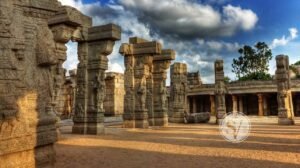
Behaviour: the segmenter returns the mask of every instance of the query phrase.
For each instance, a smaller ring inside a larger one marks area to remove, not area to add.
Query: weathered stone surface
[[[63,6],[56,0],[1,0],[0,3],[0,167],[54,167],[55,157],[55,152],[53,146],[57,138],[56,122],[57,118],[55,114],[59,109],[59,102],[64,90],[63,86],[65,81],[64,76],[66,71],[61,67],[66,58],[66,43],[71,40],[79,42],[78,53],[80,62],[78,70],[79,72],[77,83],[80,87],[76,97],[80,108],[76,116],[89,114],[86,121],[93,121],[91,125],[87,124],[87,132],[96,133],[101,125],[101,102],[103,105],[103,88],[101,84],[92,85],[92,80],[97,76],[97,82],[104,83],[104,78],[102,78],[107,66],[107,60],[106,56],[111,53],[114,41],[118,39],[117,26],[108,26],[109,28],[105,28],[104,38],[89,40],[88,37],[89,29],[92,25],[90,18],[82,14],[74,8]],[[99,104],[95,105],[96,111],[85,112],[89,106],[86,104],[88,97],[94,93],[96,90],[97,96]],[[111,39],[106,33],[110,31],[116,32]]]
[[[106,73],[105,84],[106,82],[106,96],[104,102],[105,116],[116,116],[123,115],[124,109],[124,97],[125,93],[124,84],[124,75],[120,73],[111,72],[107,72],[109,73]]]
[[[174,63],[171,67],[171,80],[170,101],[171,115],[169,119],[170,122],[179,123],[183,123],[184,121],[184,113],[186,112],[186,108],[187,96],[186,98],[187,90],[187,65],[182,63]]]
[[[132,128],[133,127],[146,128],[149,126],[166,126],[168,122],[167,113],[168,106],[167,105],[167,90],[166,86],[167,70],[169,68],[171,61],[175,59],[175,51],[169,49],[165,50],[161,50],[161,44],[156,42],[150,42],[144,39],[135,37],[130,39],[130,44],[123,44],[120,49],[120,53],[125,56],[125,89],[126,91],[124,103],[124,126]]]
[[[167,71],[170,67],[171,61],[175,59],[175,51],[170,49],[166,49],[161,51],[163,52],[159,55],[155,55],[153,61],[153,97],[153,110],[151,114],[149,111],[149,124],[152,126],[167,126],[168,124],[168,116],[167,111],[168,113],[167,98],[167,92],[166,83],[167,75]]]
[[[292,98],[289,71],[289,60],[288,56],[283,55],[279,55],[277,56],[276,57],[276,66],[277,68],[276,73],[277,87],[278,91],[277,95],[278,109],[278,123],[282,125],[289,125],[294,124],[294,115]]]
[[[215,63],[215,88],[216,106],[216,117],[217,123],[220,123],[225,116],[226,114],[226,110],[225,97],[226,91],[227,93],[226,86],[224,80],[224,73],[223,60],[216,60]]]
[[[75,114],[73,119],[74,123],[73,129],[73,133],[86,134],[100,134],[104,132],[104,127],[103,123],[104,119],[104,109],[103,104],[105,97],[106,93],[105,76],[105,72],[108,68],[108,60],[107,56],[112,53],[115,41],[120,39],[120,34],[121,30],[119,26],[109,24],[107,25],[88,28],[87,30],[82,32],[87,32],[87,36],[81,36],[83,37],[87,37],[89,38],[80,41],[78,48],[78,55],[80,62],[78,65],[77,86],[78,89],[76,94],[75,105]]]

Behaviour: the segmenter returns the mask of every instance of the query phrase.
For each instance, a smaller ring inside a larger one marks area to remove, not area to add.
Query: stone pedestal
[[[277,68],[276,73],[277,86],[278,94],[277,92],[278,110],[278,124],[283,125],[289,125],[294,124],[294,115],[292,98],[290,82],[289,69],[289,61],[288,56],[283,55],[280,55],[276,56],[276,64]]]
[[[182,63],[174,63],[171,67],[171,94],[170,92],[171,100],[171,105],[172,115],[170,119],[170,122],[179,123],[183,123],[184,121],[184,114],[186,111],[185,107],[187,96],[186,97],[187,89],[187,65]]]

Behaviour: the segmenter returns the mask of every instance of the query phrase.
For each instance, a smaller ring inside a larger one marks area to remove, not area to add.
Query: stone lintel
[[[161,54],[162,50],[161,48],[162,48],[161,44],[155,41],[151,42],[146,42],[142,43],[132,44],[133,48],[132,54],[134,55],[145,54],[150,54],[152,55]]]
[[[121,38],[121,27],[114,24],[108,24],[106,25],[93,27],[89,28],[88,33],[88,41],[92,41],[107,40],[115,40],[113,41],[120,40]]]
[[[48,25],[51,26],[62,24],[68,25],[71,26],[76,27],[84,25],[89,27],[90,26],[92,25],[92,19],[89,17],[84,15],[76,9],[72,7],[66,6],[62,6],[58,12],[52,17],[48,20]]]
[[[132,37],[129,39],[129,43],[131,44],[135,44],[149,42],[148,40],[142,38],[136,37]]]
[[[119,53],[123,55],[123,56],[134,55],[141,55],[145,54],[156,55],[160,55],[162,51],[162,47],[161,44],[155,41],[151,42],[146,42],[142,43],[130,44],[124,43],[120,48]]]
[[[175,54],[176,54],[174,50],[168,49],[164,49],[160,55],[155,55],[153,59],[155,61],[163,61],[174,60],[175,58]]]

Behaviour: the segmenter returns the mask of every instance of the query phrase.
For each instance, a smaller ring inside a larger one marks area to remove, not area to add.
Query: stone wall
[[[122,115],[124,111],[124,97],[125,93],[124,84],[124,75],[120,73],[113,72],[110,72],[106,73],[105,84],[106,82],[106,96],[104,102],[105,116],[115,116]]]

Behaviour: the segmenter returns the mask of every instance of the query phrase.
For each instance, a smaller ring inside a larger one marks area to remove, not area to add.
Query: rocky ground
[[[253,123],[251,133],[247,140],[238,144],[234,144],[226,141],[219,133],[218,126],[211,124],[197,124],[193,125],[173,124],[166,128],[153,128],[144,130],[140,129],[125,129],[118,126],[107,126],[105,135],[97,136],[93,136],[71,135],[71,126],[66,124],[61,127],[61,133],[60,138],[56,145],[57,157],[57,162],[56,167],[61,168],[137,168],[143,167],[150,168],[165,168],[169,167],[180,168],[189,168],[226,167],[236,168],[234,167],[277,168],[300,167],[300,124],[293,126],[281,126],[271,123]]]

